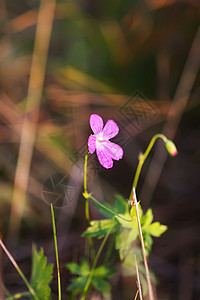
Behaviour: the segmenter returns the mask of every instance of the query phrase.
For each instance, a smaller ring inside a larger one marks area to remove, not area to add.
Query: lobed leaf
[[[79,266],[77,263],[69,263],[64,265],[69,269],[71,273],[72,273],[79,276],[76,277],[71,279],[71,282],[67,289],[67,290],[72,291],[74,295],[76,295],[82,292],[89,277],[91,273],[91,270],[88,262],[84,259],[82,259]],[[106,296],[110,295],[110,290],[111,288],[109,283],[107,282],[108,278],[112,276],[116,271],[115,269],[110,269],[103,265],[98,267],[94,270],[93,276],[91,280],[91,287],[94,287],[97,291],[101,292],[104,296]]]
[[[68,263],[63,266],[67,268],[68,268],[72,274],[75,274],[80,275],[81,273],[79,265],[77,263],[71,262],[73,263]]]
[[[110,299],[109,295],[110,296],[111,285],[106,281],[102,279],[96,278],[95,277],[92,279],[92,283],[95,289],[103,294],[104,297],[109,297]]]
[[[150,225],[151,224],[153,220],[153,216],[152,209],[148,209],[146,215],[142,216],[141,221],[141,225],[143,228]]]
[[[125,214],[126,211],[127,213],[128,204],[124,197],[122,195],[116,194],[115,198],[114,209],[117,213]]]
[[[165,225],[163,225],[158,222],[153,222],[155,223],[150,224],[147,228],[146,230],[149,234],[153,236],[158,237],[164,233],[167,229],[167,226]]]
[[[94,277],[107,278],[111,277],[116,271],[115,269],[110,269],[104,266],[100,266],[96,268],[94,272]]]
[[[51,295],[51,290],[49,286],[50,283],[52,279],[53,265],[54,264],[48,264],[47,266],[47,259],[44,255],[44,252],[42,247],[38,253],[34,246],[33,248],[33,255],[32,268],[31,281],[31,285],[35,291],[40,300],[49,300]]]
[[[112,233],[116,231],[119,225],[117,221],[114,219],[107,219],[105,220],[95,221],[91,221],[90,223],[90,227],[88,227],[84,233],[83,232],[82,237],[90,236],[93,237],[101,238],[107,234],[108,232]]]

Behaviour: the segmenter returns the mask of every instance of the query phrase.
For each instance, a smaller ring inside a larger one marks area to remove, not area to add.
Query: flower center
[[[103,136],[103,132],[101,132],[97,134],[96,137],[96,147],[100,149],[103,149],[103,144],[101,144],[108,141],[106,140],[105,140]]]

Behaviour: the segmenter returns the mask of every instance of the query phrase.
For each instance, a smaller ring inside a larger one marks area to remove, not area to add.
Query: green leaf
[[[106,234],[110,232],[111,233],[116,231],[119,225],[118,222],[114,219],[108,219],[104,220],[96,221],[91,221],[90,223],[90,227],[88,227],[84,233],[82,235],[83,237],[90,236],[94,237],[101,238],[106,235]]]
[[[153,216],[152,209],[148,209],[146,215],[142,216],[141,221],[141,225],[143,228],[150,225],[151,224],[153,220]]]
[[[71,263],[64,264],[64,267],[68,268],[72,274],[79,274],[77,275],[81,274],[79,265],[76,263],[73,262]]]
[[[92,279],[92,283],[95,289],[103,294],[104,297],[109,297],[110,295],[111,285],[106,281],[102,279],[96,278],[95,277]]]
[[[115,216],[115,217],[122,226],[123,228],[127,228],[132,229],[135,225],[136,218],[134,218],[131,220],[131,216],[130,215],[127,211],[125,214],[120,214],[117,216]],[[130,220],[132,221],[126,221],[126,220]]]
[[[117,193],[115,200],[116,198],[114,205],[114,211],[116,211],[118,213],[124,214],[127,210],[128,206],[128,202],[126,201],[124,197],[118,194]]]
[[[150,254],[153,242],[153,240],[151,236],[151,235],[146,232],[143,233],[145,247],[145,251],[147,256]]]
[[[122,229],[122,230],[117,232],[116,237],[116,241],[115,246],[119,251],[120,259],[123,260],[129,255],[130,250],[132,247],[132,243],[135,239],[136,240],[138,233],[139,232],[134,229],[131,230],[127,229]]]
[[[89,264],[86,259],[83,258],[81,261],[80,272],[81,275],[84,276],[88,276],[90,273],[90,268]]]
[[[167,230],[167,226],[163,225],[162,225],[158,222],[156,222],[152,223],[153,219],[153,214],[151,209],[148,209],[147,213],[141,217],[141,221],[142,231],[144,239],[146,254],[149,255],[153,242],[153,240],[151,236],[158,237],[162,234]]]
[[[87,280],[87,277],[75,277],[77,278],[72,278],[71,281],[70,285],[67,288],[68,292],[69,291],[77,290],[76,293],[77,294],[81,291],[83,290]]]
[[[162,225],[158,222],[155,222],[153,223],[147,227],[146,231],[153,236],[158,237],[164,233],[167,229],[167,226],[166,225]]]
[[[118,194],[116,194],[115,199],[114,205],[112,207],[110,204],[106,203],[103,205],[112,210],[118,214],[123,214],[128,211],[128,203],[126,199],[122,196]],[[105,209],[103,207],[99,207],[98,205],[94,203],[94,204],[103,215],[110,219],[114,218],[113,217],[113,214],[109,212]]]
[[[115,269],[109,269],[104,266],[100,266],[96,268],[94,272],[94,277],[99,277],[103,278],[107,277],[107,278],[112,276],[116,271]]]
[[[82,259],[80,265],[80,266],[76,263],[74,262],[65,264],[64,267],[68,268],[72,274],[80,275],[85,276],[87,276],[90,272],[90,268],[88,263],[86,259]]]
[[[47,266],[47,259],[44,255],[44,252],[42,247],[38,253],[34,246],[33,248],[33,255],[32,268],[31,281],[31,285],[35,291],[40,300],[50,300],[51,290],[49,286],[49,285],[52,279],[53,265],[54,264],[48,264]]]
[[[84,259],[82,259],[79,266],[77,263],[69,263],[64,265],[69,269],[72,274],[79,275],[76,277],[71,279],[71,282],[67,289],[67,290],[72,291],[74,295],[76,295],[80,293],[84,290],[85,285],[91,273],[91,270],[88,262]],[[104,266],[98,266],[94,271],[93,276],[91,280],[91,287],[93,287],[104,295],[109,295],[110,291],[110,286],[108,282],[107,283],[108,278],[112,276],[116,271],[115,269],[110,269]]]
[[[104,208],[99,206],[97,203],[92,203],[98,208],[99,212],[100,212],[105,216],[110,219],[114,218],[113,217],[113,214],[108,211]],[[113,208],[110,204],[106,203],[103,203],[103,205],[111,210],[113,210]]]

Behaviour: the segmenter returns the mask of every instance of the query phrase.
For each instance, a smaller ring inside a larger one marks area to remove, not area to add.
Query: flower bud
[[[165,146],[168,152],[171,156],[176,156],[178,152],[176,147],[174,143],[170,140],[168,140],[165,142]]]

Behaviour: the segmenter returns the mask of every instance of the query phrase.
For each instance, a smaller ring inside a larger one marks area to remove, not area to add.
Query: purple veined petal
[[[96,137],[92,135],[90,135],[88,139],[88,147],[89,153],[93,154],[95,152],[96,148]]]
[[[99,133],[103,130],[103,120],[100,116],[96,114],[92,114],[90,117],[90,126],[95,135]]]
[[[106,152],[109,153],[112,159],[117,160],[122,159],[123,155],[123,149],[118,145],[112,142],[109,141],[102,144],[104,144],[104,149],[106,149]]]
[[[96,149],[98,159],[100,163],[104,168],[108,169],[113,167],[113,161],[111,157],[107,152],[106,150],[98,149]]]
[[[118,134],[119,130],[119,128],[116,123],[112,120],[108,120],[105,125],[103,131],[103,136],[105,140],[108,140],[114,137]]]

